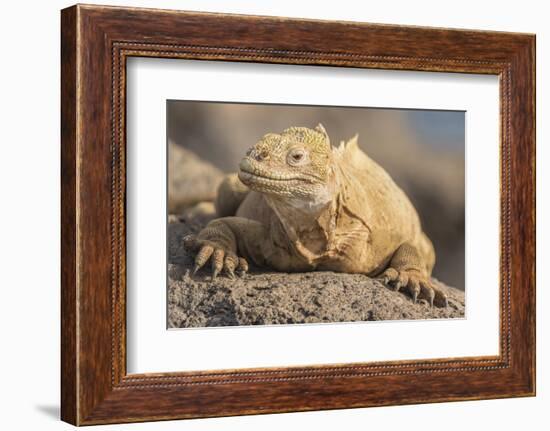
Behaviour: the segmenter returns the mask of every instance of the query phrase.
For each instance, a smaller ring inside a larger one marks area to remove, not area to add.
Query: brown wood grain
[[[229,15],[78,5],[62,11],[62,115],[62,419],[77,425],[197,417],[328,409],[533,395],[535,390],[535,190],[534,96],[535,36],[523,34]],[[500,76],[501,134],[501,221],[501,261],[500,354],[496,357],[443,358],[430,360],[257,369],[126,375],[125,338],[125,250],[126,58],[133,56],[273,63],[494,74]]]

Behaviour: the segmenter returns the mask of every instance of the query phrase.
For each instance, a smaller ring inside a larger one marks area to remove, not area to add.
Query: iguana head
[[[248,151],[245,157],[241,160],[239,175],[240,180],[252,190],[291,201],[312,205],[320,203],[324,200],[330,199],[329,185],[331,172],[331,156],[332,152],[328,134],[320,123],[314,130],[304,127],[292,127],[285,130],[280,134],[271,133],[267,134]]]

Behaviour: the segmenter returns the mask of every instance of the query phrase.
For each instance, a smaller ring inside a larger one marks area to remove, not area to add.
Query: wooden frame
[[[535,395],[535,35],[230,15],[78,5],[62,11],[62,91],[61,95],[62,117],[62,381],[61,418],[75,425],[390,405]],[[500,76],[501,136],[501,251],[500,356],[302,367],[127,375],[125,353],[125,66],[128,56],[341,66],[348,67],[494,74]]]

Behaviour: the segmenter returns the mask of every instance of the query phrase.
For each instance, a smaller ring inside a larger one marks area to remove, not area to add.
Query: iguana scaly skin
[[[213,220],[196,236],[189,236],[184,239],[184,246],[195,253],[195,272],[211,260],[213,279],[222,271],[234,278],[235,271],[243,273],[248,270],[247,259],[259,266],[286,272],[325,270],[349,273],[361,273],[382,279],[396,290],[405,289],[415,301],[423,298],[433,305],[447,306],[446,295],[432,284],[430,277],[435,261],[434,247],[422,230],[418,215],[408,198],[383,169],[358,148],[356,136],[346,143],[342,142],[339,147],[332,147],[325,129],[320,124],[314,129],[293,126],[279,134],[269,133],[250,149],[240,163],[239,173],[228,176],[219,188],[216,204],[218,218]]]

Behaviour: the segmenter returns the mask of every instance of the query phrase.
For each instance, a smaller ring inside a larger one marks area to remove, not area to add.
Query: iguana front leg
[[[391,259],[387,269],[382,273],[381,277],[385,284],[392,283],[395,290],[398,291],[402,288],[406,288],[415,303],[419,299],[425,299],[433,306],[446,307],[448,303],[446,294],[436,287],[431,281],[430,275],[426,269],[426,264],[422,258],[419,250],[409,243],[405,243],[398,248]]]
[[[258,263],[258,256],[262,256],[260,248],[266,236],[266,229],[258,222],[240,217],[224,217],[212,221],[196,235],[189,235],[184,238],[184,248],[196,253],[194,274],[210,260],[212,267],[212,276],[214,280],[222,270],[230,277],[234,277],[236,271],[244,275],[248,270],[247,257]]]

